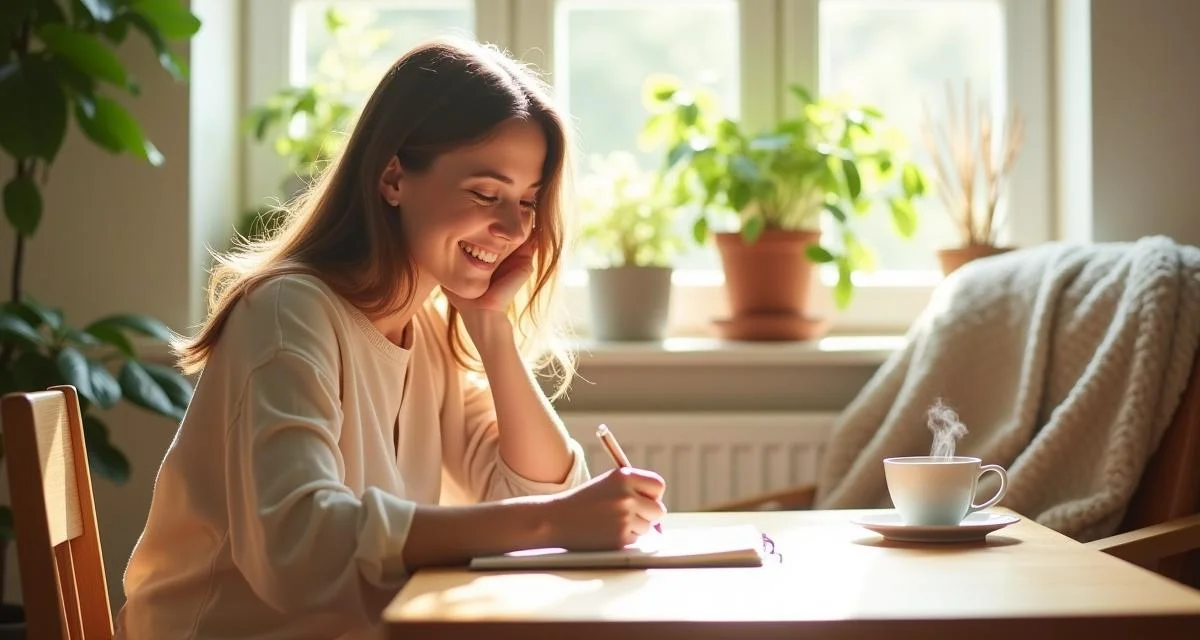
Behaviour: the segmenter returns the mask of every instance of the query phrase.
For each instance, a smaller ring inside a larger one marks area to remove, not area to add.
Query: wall
[[[1200,139],[1200,121],[1195,116],[1195,105],[1200,103],[1200,83],[1194,67],[1200,59],[1200,39],[1195,36],[1200,23],[1200,4],[1189,0],[1157,0],[1148,3],[1123,0],[1060,0],[1060,14],[1085,19],[1084,25],[1059,24],[1060,56],[1067,65],[1060,69],[1060,150],[1062,182],[1073,190],[1074,198],[1063,203],[1069,212],[1063,226],[1074,238],[1101,241],[1131,240],[1149,234],[1165,234],[1187,244],[1200,245],[1200,215],[1194,171],[1194,141]]]

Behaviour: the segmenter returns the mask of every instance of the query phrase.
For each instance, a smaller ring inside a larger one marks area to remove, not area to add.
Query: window
[[[908,137],[912,153],[923,166],[931,166],[922,138],[923,103],[936,119],[947,112],[947,88],[952,90],[958,102],[969,85],[975,101],[990,100],[994,112],[1001,116],[1007,97],[1003,4],[1002,0],[911,0],[896,2],[873,0],[821,0],[819,27],[820,88],[823,93],[843,93],[881,109]],[[882,208],[863,219],[859,234],[878,252],[881,271],[936,271],[935,248],[956,241],[955,228],[936,196],[918,201],[919,224],[916,237],[906,241],[892,231],[887,211]]]
[[[784,88],[795,82],[829,93],[842,92],[876,106],[906,132],[917,159],[925,157],[919,127],[923,100],[936,111],[944,108],[947,85],[959,92],[967,80],[978,97],[990,97],[997,112],[1016,104],[1025,116],[1026,142],[1014,172],[1005,220],[1010,240],[1024,247],[1053,238],[1050,208],[1050,9],[1024,0],[352,0],[257,0],[247,4],[247,107],[286,83],[335,78],[345,81],[347,96],[358,97],[371,87],[384,66],[417,41],[444,33],[471,35],[504,48],[548,71],[558,96],[574,120],[583,154],[632,150],[643,167],[653,168],[662,156],[638,151],[636,139],[646,114],[639,95],[645,75],[662,71],[713,87],[721,97],[728,113],[764,127],[790,107]],[[918,238],[907,242],[894,235],[886,210],[864,217],[858,231],[880,255],[880,272],[861,278],[852,307],[837,313],[836,332],[903,331],[923,306],[937,277],[934,249],[952,239],[953,227],[936,196],[920,202]],[[721,315],[725,302],[720,269],[714,249],[694,247],[678,266],[672,316],[676,329],[685,333],[710,332],[710,320]],[[248,145],[243,200],[252,205],[277,187],[279,164],[269,150]],[[360,34],[339,42],[325,33],[325,9],[335,6]],[[576,263],[566,279],[573,304],[588,304]],[[690,231],[690,217],[681,217],[681,233]]]
[[[473,6],[471,0],[411,0],[368,2],[340,2],[301,0],[295,4],[292,22],[294,31],[290,59],[290,80],[294,85],[317,81],[332,82],[345,87],[343,97],[352,104],[360,105],[398,54],[431,37],[443,35],[473,36]]]
[[[642,107],[642,81],[651,74],[664,73],[679,77],[686,85],[705,85],[721,97],[723,112],[736,119],[739,109],[738,0],[660,0],[653,2],[626,0],[559,0],[555,29],[556,89],[563,104],[577,124],[582,169],[591,155],[622,151],[633,151],[642,170],[655,170],[662,164],[663,152],[646,153],[638,148],[638,138],[647,114]],[[698,247],[691,241],[676,263],[679,268],[714,268],[717,259],[712,247]],[[678,229],[681,236],[690,237],[691,219],[680,215]]]

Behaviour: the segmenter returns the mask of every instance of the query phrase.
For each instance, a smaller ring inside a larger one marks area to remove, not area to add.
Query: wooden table
[[[753,569],[688,569],[489,573],[462,569],[419,571],[385,611],[385,625],[391,638],[552,638],[620,640],[635,638],[907,638],[957,637],[1029,640],[1036,637],[1111,638],[1200,638],[1200,593],[1083,545],[1027,519],[989,535],[986,542],[940,545],[893,543],[848,522],[854,511],[671,514],[664,524],[669,528],[752,522],[770,535],[783,555],[783,562]]]

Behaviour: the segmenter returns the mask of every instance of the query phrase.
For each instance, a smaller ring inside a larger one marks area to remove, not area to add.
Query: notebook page
[[[502,555],[473,559],[470,565],[472,569],[536,569],[597,568],[625,567],[642,568],[673,567],[757,566],[762,564],[762,536],[760,531],[752,525],[732,525],[728,526],[669,529],[660,534],[652,531],[624,549],[611,551],[582,551],[570,552],[557,548],[520,551]]]

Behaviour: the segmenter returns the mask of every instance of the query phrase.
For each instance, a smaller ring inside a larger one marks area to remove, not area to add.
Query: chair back
[[[1148,461],[1138,486],[1129,503],[1120,531],[1124,532],[1133,531],[1200,513],[1200,349],[1194,360],[1189,380],[1170,424],[1164,434],[1156,451]],[[1174,558],[1159,564],[1159,572],[1189,584],[1200,584],[1200,554],[1193,553],[1188,556]]]
[[[57,386],[45,391],[6,394],[0,401],[2,424],[27,631],[30,638],[73,640],[109,640],[114,633],[96,518],[91,481],[77,392],[73,386]]]

